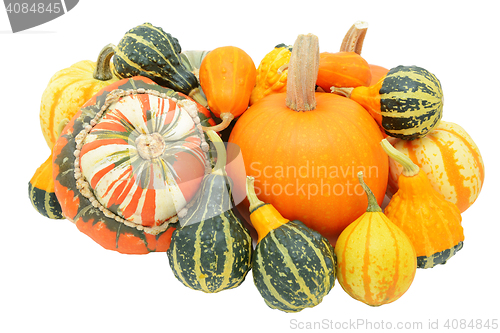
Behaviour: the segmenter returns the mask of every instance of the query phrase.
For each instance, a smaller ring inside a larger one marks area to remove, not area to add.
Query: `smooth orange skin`
[[[219,119],[222,113],[232,113],[235,118],[242,114],[248,107],[251,93],[255,85],[257,72],[255,65],[252,59],[246,52],[239,48],[232,46],[224,46],[213,50],[205,56],[200,66],[199,73],[200,84],[206,96],[209,108]]]
[[[247,175],[255,177],[256,193],[260,200],[271,204],[288,220],[299,220],[321,233],[333,244],[346,226],[364,213],[367,203],[366,194],[359,188],[355,187],[358,182],[356,174],[364,168],[365,178],[380,205],[384,197],[387,184],[388,170],[388,158],[379,144],[382,136],[373,118],[358,104],[344,97],[328,93],[315,93],[317,104],[316,109],[305,112],[297,112],[290,109],[285,105],[286,93],[280,93],[267,96],[253,105],[239,118],[228,141],[237,144],[241,149]],[[279,174],[281,169],[286,174]]]
[[[371,81],[369,85],[371,85],[375,84],[381,79],[386,76],[389,71],[389,69],[385,68],[384,67],[372,64],[369,64],[370,69],[371,73]]]
[[[332,53],[324,52],[320,54],[320,58],[318,76],[316,84],[322,88],[326,92],[330,92],[330,88],[333,86],[338,87],[349,87],[368,86],[371,81],[371,71],[368,63],[361,56],[354,52],[342,52]]]

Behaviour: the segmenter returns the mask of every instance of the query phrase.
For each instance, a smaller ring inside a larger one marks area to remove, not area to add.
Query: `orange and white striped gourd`
[[[385,216],[370,189],[363,181],[363,174],[359,171],[358,178],[360,183],[367,195],[368,203],[366,212],[348,226],[341,234],[338,239],[334,250],[337,260],[337,279],[344,290],[353,298],[371,306],[378,306],[392,302],[400,298],[409,288],[413,281],[417,269],[416,252],[408,236]]]
[[[460,126],[451,122],[442,121],[439,125],[425,137],[410,141],[396,139],[390,140],[394,147],[399,151],[410,157],[413,162],[419,166],[429,179],[434,189],[443,195],[445,199],[457,205],[462,213],[470,207],[476,200],[481,190],[485,177],[484,164],[479,149],[469,134]],[[398,190],[398,179],[402,172],[403,166],[391,159],[388,188],[389,197]]]

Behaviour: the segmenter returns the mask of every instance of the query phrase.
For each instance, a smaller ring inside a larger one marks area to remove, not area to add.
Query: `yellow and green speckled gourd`
[[[332,246],[322,235],[297,220],[291,221],[286,219],[270,204],[260,201],[255,193],[253,177],[247,177],[247,194],[250,205],[250,220],[258,234],[258,241],[254,252],[252,268],[254,283],[268,306],[286,312],[298,312],[306,308],[318,305],[334,286],[336,261]]]
[[[239,218],[232,195],[232,181],[225,172],[226,154],[223,143],[217,134],[210,129],[206,133],[214,145],[217,152],[217,163],[210,174],[204,177],[195,202],[187,211],[186,215],[179,218],[179,227],[173,232],[170,246],[167,252],[171,269],[178,280],[191,289],[198,290],[208,293],[214,293],[237,287],[242,283],[251,267],[252,241],[250,234]]]
[[[390,157],[402,165],[403,170],[398,180],[399,189],[393,196],[385,209],[386,216],[407,234],[416,250],[418,268],[431,268],[439,264],[444,264],[463,247],[464,233],[461,223],[461,216],[459,208],[454,204],[446,200],[444,196],[433,188],[425,173],[407,156],[395,149],[387,140],[383,138],[381,145]]]

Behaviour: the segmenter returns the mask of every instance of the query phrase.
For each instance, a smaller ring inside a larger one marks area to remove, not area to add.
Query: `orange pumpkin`
[[[332,86],[339,87],[349,87],[368,86],[371,81],[371,71],[368,63],[358,54],[354,52],[342,52],[332,53],[324,52],[320,54],[319,69],[317,83],[325,92],[330,92]]]
[[[211,129],[218,132],[226,128],[233,119],[241,115],[248,107],[251,93],[255,85],[257,72],[254,62],[248,54],[240,48],[232,46],[224,46],[213,50],[205,56],[200,66],[199,77],[201,87],[206,96],[209,108],[222,122]]]
[[[380,204],[384,198],[388,173],[388,158],[379,145],[382,136],[375,121],[360,105],[349,99],[334,94],[314,92],[319,62],[318,38],[313,35],[301,36],[295,42],[290,61],[286,92],[267,96],[249,108],[236,122],[229,140],[240,147],[247,174],[254,177],[257,194],[260,200],[272,204],[286,219],[303,221],[307,226],[320,232],[333,243],[346,226],[364,213],[366,206],[366,197],[363,190],[358,187],[357,172],[364,171],[368,183]]]
[[[443,195],[447,201],[455,203],[462,213],[469,208],[476,200],[482,188],[485,174],[483,161],[478,148],[468,133],[460,126],[451,122],[441,121],[437,127],[423,138],[410,141],[398,139],[390,140],[396,149],[412,159],[413,163],[419,166],[429,179],[434,189]],[[388,189],[389,196],[398,191],[398,179],[403,170],[402,166],[394,160],[390,160],[390,169]]]
[[[372,64],[369,64],[369,65],[371,72],[371,81],[369,85],[374,85],[381,79],[386,76],[389,71],[389,69],[385,68],[384,67]]]

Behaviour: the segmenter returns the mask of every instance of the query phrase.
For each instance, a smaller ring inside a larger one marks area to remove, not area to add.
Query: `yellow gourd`
[[[425,173],[407,156],[395,149],[385,138],[382,142],[382,146],[388,155],[402,166],[403,171],[398,180],[399,190],[394,194],[385,210],[387,217],[402,229],[412,241],[416,251],[418,268],[431,268],[439,264],[443,264],[463,247],[464,233],[462,228],[460,211],[456,205],[446,200],[444,196],[433,188]]]
[[[416,270],[416,254],[410,240],[405,233],[387,218],[382,211],[369,187],[363,182],[363,172],[358,172],[358,180],[368,196],[368,206],[366,212],[347,227],[338,238],[334,251],[337,258],[337,279],[344,290],[353,298],[371,306],[378,306],[392,302],[400,298],[409,288],[414,278]]]
[[[263,58],[258,67],[257,74],[256,84],[252,91],[250,99],[250,106],[269,94],[286,92],[288,70],[287,69],[291,54],[291,47],[284,44],[279,44]]]

